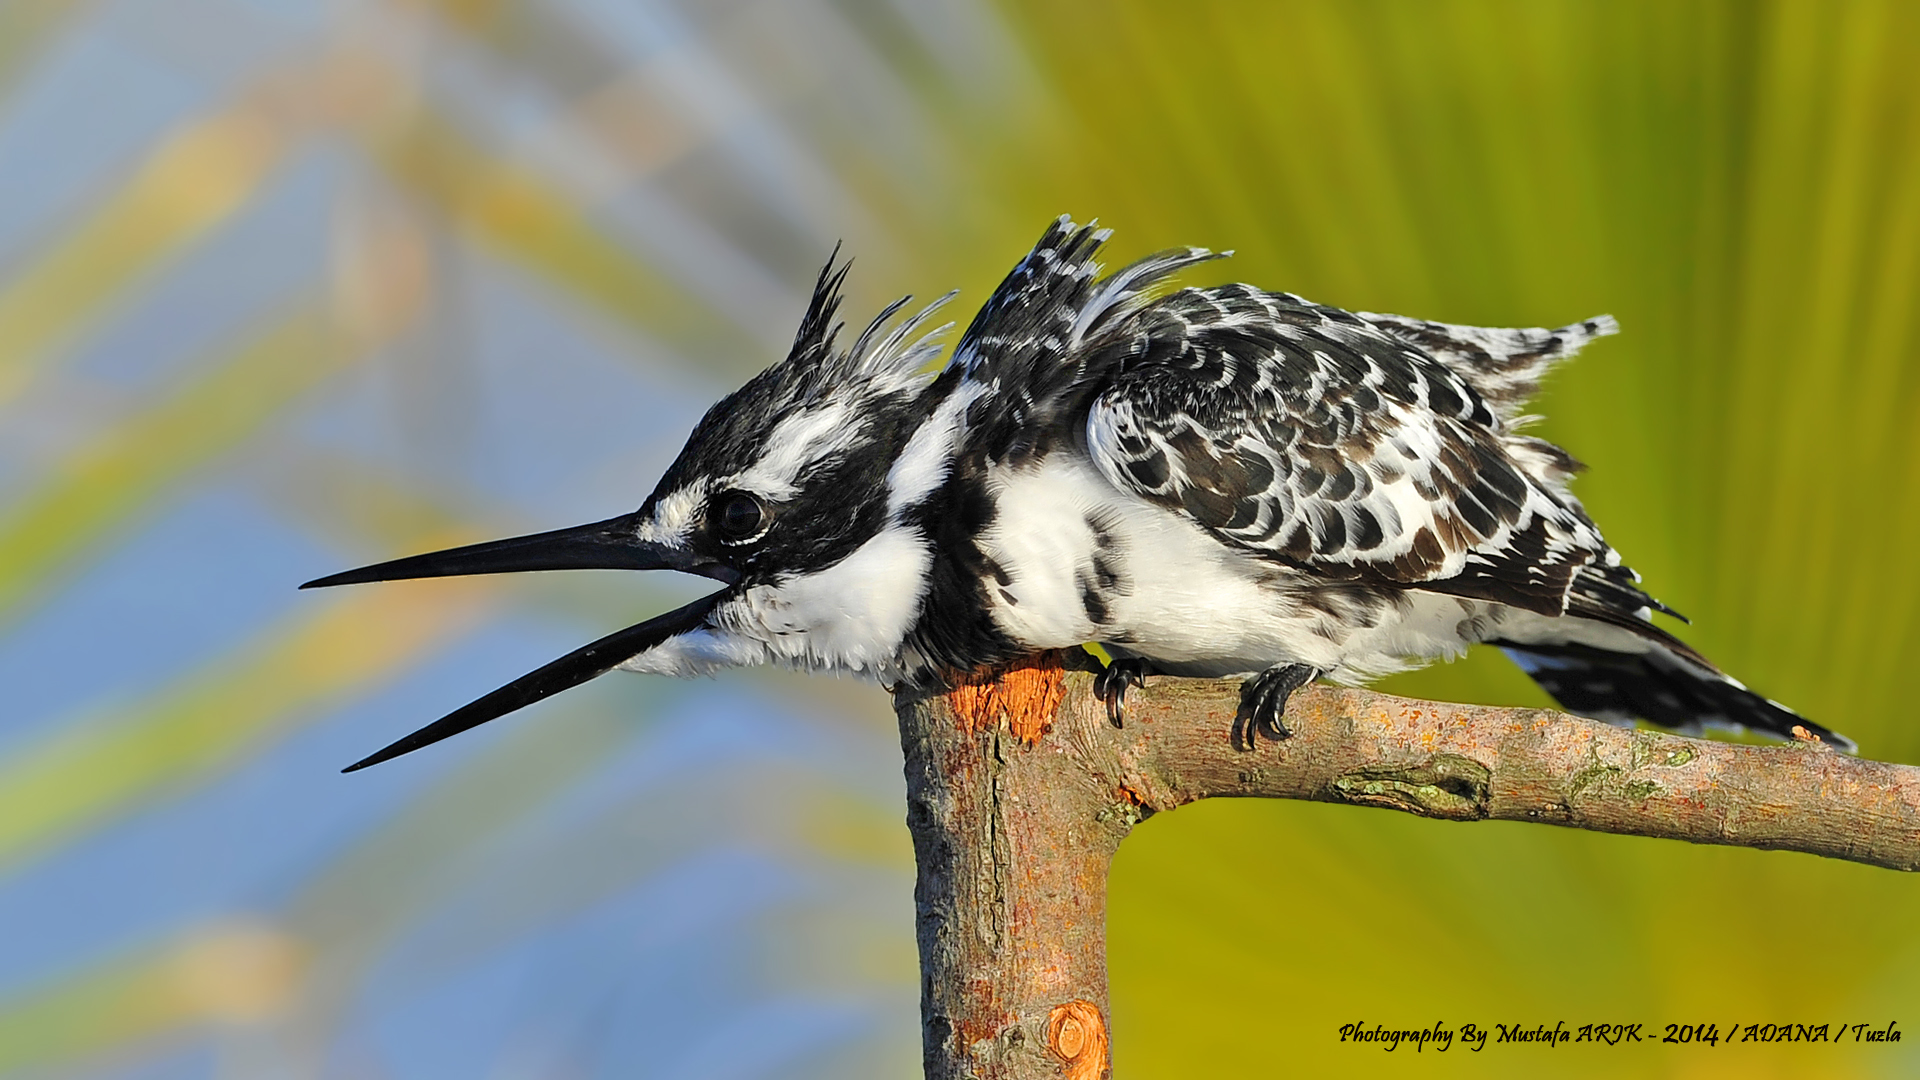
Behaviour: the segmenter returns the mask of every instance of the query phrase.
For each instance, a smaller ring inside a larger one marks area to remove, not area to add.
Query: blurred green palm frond
[[[0,868],[32,855],[74,831],[127,811],[166,788],[193,785],[214,769],[235,764],[261,738],[332,699],[353,694],[407,666],[421,654],[472,622],[483,589],[469,586],[454,593],[441,589],[431,604],[418,595],[360,596],[339,602],[289,625],[263,628],[255,641],[152,695],[135,708],[118,710],[108,719],[72,722],[39,745],[19,749],[0,768]]]
[[[228,220],[261,185],[278,155],[278,133],[251,109],[241,108],[206,118],[170,136],[117,191],[97,205],[28,267],[14,274],[0,297],[0,401],[10,400],[29,388],[35,369],[57,360],[66,346],[145,273],[158,271],[170,257]]]
[[[1920,9],[1901,3],[978,4],[955,0],[746,0],[731,5],[545,0],[230,6],[222,0],[24,1],[0,12],[0,666],[24,705],[0,723],[0,919],[20,929],[0,955],[0,1073],[11,1076],[910,1075],[918,1037],[909,858],[885,694],[816,678],[741,672],[707,684],[612,678],[404,761],[339,779],[339,765],[542,660],[676,601],[674,583],[436,581],[296,597],[294,583],[359,560],[611,515],[641,499],[704,406],[784,348],[816,269],[838,238],[855,257],[850,322],[903,292],[979,299],[1057,213],[1114,226],[1114,259],[1190,242],[1238,253],[1204,271],[1355,308],[1490,325],[1552,325],[1610,311],[1625,330],[1550,380],[1539,429],[1593,466],[1576,489],[1653,592],[1696,620],[1683,634],[1749,684],[1856,738],[1870,757],[1920,761],[1920,734],[1897,707],[1896,678],[1920,643],[1920,457],[1911,443],[1920,397]],[[1884,1021],[1920,999],[1911,884],[1888,874],[1792,856],[1499,825],[1462,828],[1315,805],[1215,802],[1146,823],[1116,864],[1110,932],[1118,1061],[1123,1076],[1265,1075],[1274,1069],[1537,1075],[1537,1053],[1385,1055],[1337,1043],[1339,1024]],[[1554,1052],[1557,1075],[1895,1075],[1920,1063],[1898,1048],[1738,1046]],[[1411,694],[1540,705],[1546,699],[1495,652],[1387,683]]]
[[[57,581],[57,575],[98,541],[219,455],[231,451],[288,405],[354,358],[322,312],[309,310],[288,317],[215,364],[214,370],[181,386],[166,400],[141,408],[112,423],[93,444],[78,448],[47,469],[38,486],[13,499],[0,517],[0,610],[17,619],[33,593]]]
[[[1110,220],[1150,231],[1142,246],[1184,240],[1238,248],[1233,275],[1339,304],[1484,325],[1554,325],[1606,309],[1625,329],[1557,376],[1541,404],[1542,430],[1593,466],[1576,488],[1651,589],[1696,620],[1684,634],[1744,680],[1854,735],[1871,757],[1920,760],[1920,737],[1898,706],[1900,659],[1920,645],[1920,581],[1901,549],[1920,501],[1908,422],[1920,405],[1914,220],[1920,209],[1920,16],[1908,5],[1405,5],[1278,4],[1197,14],[1137,5],[1101,13],[1038,8],[1019,15],[1069,109],[1054,149]],[[1632,1020],[1894,1013],[1917,1000],[1908,881],[1814,860],[1509,828],[1454,830],[1315,807],[1204,806],[1146,826],[1121,855],[1113,902],[1116,1020],[1138,1040],[1128,1056],[1142,1076],[1231,1071],[1284,1044],[1293,1062],[1354,1062],[1331,1034],[1342,1022]],[[1540,702],[1496,655],[1391,681],[1395,691],[1443,697]],[[1729,1074],[1805,1074],[1806,1060],[1748,1046],[1714,1059]],[[1566,1055],[1556,1069],[1607,1076],[1622,1067],[1613,1057]],[[1822,1076],[1900,1067],[1867,1055],[1822,1065]],[[1488,1055],[1463,1069],[1530,1073],[1530,1057]],[[1691,1075],[1697,1063],[1666,1059],[1630,1067]],[[1832,948],[1837,927],[1871,949]],[[1275,992],[1292,977],[1313,994]]]

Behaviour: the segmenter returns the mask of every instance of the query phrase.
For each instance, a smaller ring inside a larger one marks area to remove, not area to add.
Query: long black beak
[[[628,659],[650,649],[675,636],[694,629],[728,592],[722,590],[668,613],[607,636],[562,657],[462,707],[342,770],[350,773],[411,752],[460,733],[602,675]]]
[[[637,512],[582,526],[476,544],[408,557],[318,578],[300,585],[302,589],[405,579],[564,569],[670,569],[699,574],[730,583],[738,579],[731,567],[704,559],[682,549],[637,539],[639,516]]]

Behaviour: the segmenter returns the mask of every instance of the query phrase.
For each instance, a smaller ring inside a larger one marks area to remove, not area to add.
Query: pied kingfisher
[[[1797,727],[1850,750],[1850,742],[1743,687],[1651,619],[1673,612],[1646,594],[1567,487],[1579,464],[1558,446],[1521,433],[1520,408],[1552,365],[1617,326],[1605,315],[1553,330],[1466,327],[1335,308],[1242,284],[1168,290],[1170,274],[1219,256],[1198,247],[1159,252],[1102,277],[1095,257],[1109,233],[1058,219],[987,300],[938,373],[930,372],[944,328],[924,329],[949,296],[895,324],[905,298],[886,308],[847,349],[836,347],[843,265],[823,268],[789,355],[710,409],[639,510],[589,525],[415,556],[309,581],[308,586],[560,568],[674,569],[717,579],[724,588],[679,609],[609,635],[508,684],[349,767],[357,770],[435,742],[614,669],[682,676],[765,662],[923,683],[1038,652],[1098,642],[1113,659],[1095,684],[1118,724],[1126,691],[1146,674],[1246,675],[1235,740],[1284,736],[1287,696],[1313,678],[1356,682],[1490,642],[1501,647],[1568,710],[1590,716],[1687,728],[1732,725],[1786,737]]]

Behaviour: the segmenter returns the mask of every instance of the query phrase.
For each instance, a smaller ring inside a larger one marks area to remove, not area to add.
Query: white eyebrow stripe
[[[774,499],[789,498],[798,491],[797,480],[806,468],[825,457],[853,444],[862,427],[852,410],[843,402],[830,402],[824,405],[789,415],[780,420],[766,441],[764,454],[747,469],[733,477],[732,484]]]

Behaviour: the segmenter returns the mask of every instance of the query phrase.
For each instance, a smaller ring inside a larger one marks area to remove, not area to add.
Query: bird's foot
[[[1317,677],[1320,671],[1307,665],[1289,664],[1274,666],[1249,678],[1242,684],[1240,704],[1235,716],[1231,737],[1236,749],[1249,750],[1254,748],[1256,735],[1263,733],[1277,741],[1289,738],[1292,734],[1283,721],[1286,705],[1294,692]]]
[[[1145,661],[1137,658],[1114,659],[1094,677],[1094,692],[1105,703],[1109,721],[1116,728],[1123,728],[1125,695],[1129,687],[1143,687],[1147,666]]]

